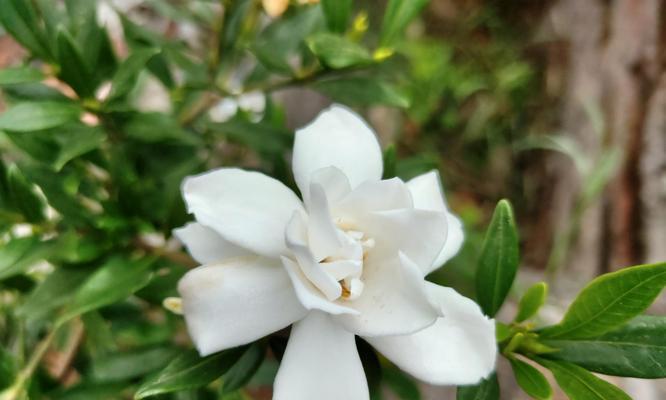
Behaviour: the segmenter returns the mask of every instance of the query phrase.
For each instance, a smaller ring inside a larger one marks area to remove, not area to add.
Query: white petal
[[[173,233],[187,248],[192,257],[198,262],[202,264],[209,264],[229,258],[252,255],[251,252],[233,244],[224,239],[214,230],[196,222],[191,222],[180,228],[173,229]]]
[[[336,317],[349,331],[362,336],[394,335],[412,333],[422,329],[433,323],[440,316],[439,311],[432,303],[426,291],[425,281],[419,268],[404,255],[400,255],[391,260],[385,260],[381,262],[375,262],[369,257],[364,264],[363,281],[364,287],[360,296],[354,300],[348,300],[344,304],[358,311],[361,315],[340,315]]]
[[[307,317],[293,326],[285,353],[280,365],[274,384],[273,400],[369,400],[369,392],[365,375],[356,346],[354,336],[332,321],[329,316],[320,312],[311,312]]]
[[[374,240],[375,246],[368,252],[378,258],[394,258],[399,251],[403,253],[411,260],[418,265],[425,275],[440,252],[446,240],[447,234],[447,223],[445,214],[440,212],[414,209],[402,209],[369,213],[359,221],[360,228],[370,238]]]
[[[314,172],[322,168],[333,166],[341,170],[348,179],[352,189],[367,180],[381,180],[383,166],[382,155],[378,141],[370,127],[354,112],[343,106],[335,105],[320,113],[312,123],[296,131],[292,164],[295,180],[302,193],[309,191],[309,184]]]
[[[337,203],[331,203],[334,215],[350,218],[352,220],[357,219],[370,212],[408,208],[412,208],[413,206],[411,195],[408,188],[404,182],[397,178],[393,178],[388,180],[374,181],[369,181],[360,185]]]
[[[339,201],[351,191],[351,188],[348,179],[341,170],[333,166],[330,166],[314,171],[311,177],[310,183],[317,183],[321,185],[326,193],[329,203],[334,204]],[[307,195],[306,197],[306,205],[307,203]]]
[[[437,385],[467,385],[474,384],[486,377],[494,370],[497,351],[494,322],[483,315],[479,307],[471,300],[460,295],[452,289],[429,283],[428,290],[441,307],[444,316],[438,319],[436,323],[426,329],[410,335],[367,338],[368,342],[399,367],[422,381]]]
[[[461,247],[464,240],[463,226],[461,220],[456,216],[450,212],[446,204],[445,198],[438,172],[434,170],[416,177],[406,183],[412,195],[414,202],[414,208],[421,209],[445,212],[448,224],[448,234],[446,242],[439,255],[432,264],[432,267],[425,273],[428,273],[438,268],[455,256]]]
[[[249,343],[283,328],[303,317],[307,312],[302,306],[295,294],[288,276],[278,261],[255,257],[243,257],[230,260],[225,263],[202,266],[189,271],[178,284],[178,290],[182,299],[184,313],[189,333],[202,356],[226,349]]]
[[[311,282],[330,300],[337,299],[342,294],[342,289],[339,283],[330,275],[324,271],[315,258],[307,244],[307,226],[306,217],[303,212],[295,212],[287,227],[285,237],[287,245],[295,257],[301,270],[306,277]]]
[[[302,204],[296,195],[279,181],[259,173],[232,168],[222,168],[199,175],[187,178],[184,182],[182,190],[189,212],[193,213],[199,222],[214,229],[225,239],[239,246],[268,257],[277,257],[285,252],[284,233],[286,225],[295,210],[303,210]]]
[[[290,277],[296,294],[304,307],[309,310],[320,310],[330,314],[354,314],[358,316],[359,312],[351,308],[345,306],[339,301],[330,301],[324,297],[322,293],[310,282],[302,272],[299,266],[293,261],[286,257],[282,257],[282,262]]]
[[[342,244],[330,213],[329,204],[323,187],[318,183],[311,183],[310,188],[310,196],[308,206],[308,240],[309,247],[317,261],[321,261],[326,257],[332,255],[338,251]]]

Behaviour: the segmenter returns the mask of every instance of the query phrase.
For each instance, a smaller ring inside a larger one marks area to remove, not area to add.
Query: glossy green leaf
[[[111,84],[111,91],[107,99],[108,102],[115,100],[124,96],[132,90],[135,85],[140,72],[147,67],[147,64],[152,57],[159,53],[158,49],[147,48],[133,51],[127,59],[121,64],[113,77]]]
[[[5,279],[23,273],[30,267],[38,262],[50,256],[54,250],[53,241],[41,241],[35,237],[23,237],[11,240],[0,247],[0,280]]]
[[[548,400],[552,398],[553,392],[549,383],[541,372],[527,363],[517,359],[513,358],[509,359],[517,382],[524,391],[533,398],[539,400]]]
[[[341,33],[346,30],[352,11],[353,1],[351,0],[321,0],[321,4],[327,24],[329,30],[334,32]]]
[[[221,392],[223,395],[231,393],[243,387],[252,377],[257,371],[263,362],[266,351],[266,346],[264,343],[256,342],[248,347],[244,353],[225,375]]]
[[[80,108],[72,104],[61,102],[26,102],[15,105],[0,115],[0,130],[6,130],[20,132],[35,131],[60,126],[70,121],[78,120],[81,110]]]
[[[11,165],[7,172],[8,176],[9,194],[14,206],[18,209],[28,222],[35,223],[39,223],[46,220],[46,205],[41,195],[36,190],[35,186],[28,182],[16,165]]]
[[[500,389],[496,374],[493,373],[490,377],[481,381],[479,384],[470,386],[458,386],[456,400],[499,400],[500,393]]]
[[[410,101],[406,94],[387,82],[368,77],[351,77],[345,78],[324,80],[313,84],[313,88],[325,94],[335,100],[346,104],[360,106],[379,104],[404,108],[409,107]]]
[[[20,67],[0,69],[0,85],[8,85],[40,81],[44,78],[43,74],[38,70],[31,67],[24,66]]]
[[[660,316],[640,316],[621,327],[596,338],[569,340],[544,340],[545,344],[560,350],[547,355],[550,358],[571,362],[591,371],[616,376],[623,376],[650,379],[666,378],[666,317]]]
[[[389,0],[384,16],[380,40],[381,46],[388,46],[393,44],[399,37],[412,19],[416,17],[420,11],[428,2],[428,0]]]
[[[57,42],[57,59],[60,66],[59,77],[73,88],[72,89],[82,98],[91,97],[94,93],[96,86],[93,79],[91,67],[87,65],[84,59],[82,50],[66,30],[61,29],[57,34],[56,40]]]
[[[520,301],[517,315],[515,319],[516,322],[522,322],[534,316],[545,302],[548,292],[548,285],[544,282],[538,282],[529,288],[522,297]]]
[[[137,391],[134,398],[138,400],[144,398],[161,394],[168,393],[190,389],[198,388],[206,385],[222,375],[231,368],[244,352],[245,348],[235,348],[202,358],[194,351],[188,351],[175,359],[163,370],[155,376],[143,383]]]
[[[32,321],[42,319],[58,308],[65,305],[74,295],[77,289],[91,273],[89,270],[76,268],[57,268],[50,274],[32,291],[21,306],[17,310],[17,314],[23,316]]]
[[[126,298],[144,286],[149,282],[151,275],[150,267],[152,259],[132,260],[118,256],[111,259],[97,269],[93,275],[85,281],[77,291],[72,301],[63,314],[59,319],[59,324],[76,316],[113,303]]]
[[[486,234],[480,257],[476,275],[476,287],[477,299],[486,315],[494,316],[502,305],[511,288],[518,268],[519,258],[518,236],[511,206],[507,200],[501,200],[497,205],[491,222]]]
[[[598,336],[618,327],[641,313],[648,308],[666,285],[666,263],[630,267],[598,277],[588,284],[579,294],[570,306],[562,320],[559,324],[543,329],[540,333],[543,338],[581,339]]]
[[[372,58],[368,51],[362,46],[347,39],[345,37],[329,33],[319,33],[308,38],[307,42],[310,49],[324,65],[336,69],[360,65],[367,64],[372,62]]]
[[[620,389],[606,381],[595,376],[583,368],[570,363],[558,361],[552,361],[540,359],[536,360],[551,371],[561,389],[564,391],[571,400],[632,400],[629,396]]]
[[[161,346],[139,349],[135,349],[125,352],[115,352],[95,359],[92,366],[92,378],[97,382],[116,382],[135,378],[160,369],[166,365],[178,354],[178,350],[172,347],[166,347]]]

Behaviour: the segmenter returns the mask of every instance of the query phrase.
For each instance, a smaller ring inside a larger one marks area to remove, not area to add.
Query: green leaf
[[[601,336],[589,339],[563,340],[543,340],[544,344],[559,349],[559,351],[546,355],[550,358],[571,362],[591,371],[608,375],[634,377],[648,379],[666,378],[666,317],[660,316],[639,316],[625,325]]]
[[[219,377],[231,368],[244,352],[245,348],[235,348],[202,358],[194,351],[190,351],[181,355],[175,359],[162,371],[142,384],[137,391],[134,398],[138,400],[144,398],[161,394],[197,388],[204,386]]]
[[[307,41],[308,45],[311,50],[320,60],[326,66],[336,69],[359,65],[367,64],[372,62],[372,58],[368,51],[362,46],[347,39],[345,37],[329,33],[319,33],[310,37]]]
[[[457,389],[457,393],[456,400],[499,400],[500,389],[496,374],[493,373],[489,378],[482,380],[479,384],[471,386],[459,386]]]
[[[42,73],[38,70],[31,67],[24,66],[20,67],[0,69],[0,85],[4,85],[17,84],[41,81],[44,77]]]
[[[406,400],[417,400],[421,399],[421,394],[417,385],[412,379],[397,368],[386,368],[382,370],[382,379],[390,389],[399,399]]]
[[[93,359],[92,372],[92,378],[97,382],[114,382],[126,380],[142,376],[151,372],[158,370],[171,361],[177,355],[178,350],[172,347],[161,347],[151,347],[140,349],[133,349],[129,351],[112,353],[105,356]]]
[[[58,321],[58,323],[62,323],[76,316],[116,302],[126,298],[147,284],[152,276],[149,268],[152,263],[151,259],[132,260],[117,256],[108,261],[83,283],[76,293],[72,301]]]
[[[329,30],[334,32],[341,33],[345,31],[352,11],[353,1],[351,0],[321,0],[321,4]]]
[[[160,52],[158,49],[147,48],[133,51],[130,55],[119,67],[112,80],[111,90],[106,102],[110,102],[124,96],[132,90],[135,85],[140,72],[144,69],[151,58]]]
[[[39,223],[46,220],[45,209],[45,203],[42,198],[36,190],[35,186],[28,182],[16,165],[11,165],[8,170],[8,180],[10,197],[14,205],[23,215],[28,222],[35,223]]]
[[[483,244],[476,274],[476,287],[477,299],[486,315],[494,316],[502,305],[511,288],[518,268],[519,258],[518,236],[511,206],[507,200],[501,200],[497,205]]]
[[[630,267],[595,278],[580,293],[570,306],[562,320],[559,324],[543,329],[539,334],[544,338],[580,339],[594,337],[605,333],[623,324],[641,313],[648,308],[666,285],[666,263]]]
[[[0,247],[0,280],[8,278],[22,273],[36,263],[48,257],[54,251],[53,242],[49,241],[41,241],[35,237],[24,237],[11,240]]]
[[[410,100],[407,95],[387,82],[368,77],[349,77],[351,78],[330,79],[317,82],[313,84],[313,88],[325,94],[335,100],[347,104],[361,106],[379,104],[404,108],[409,106]]]
[[[553,394],[552,389],[549,383],[542,373],[532,366],[520,360],[513,358],[509,358],[517,382],[524,391],[533,398],[539,400],[547,400],[551,399]]]
[[[550,370],[561,388],[567,395],[572,400],[632,400],[629,396],[617,387],[595,376],[583,368],[570,363],[558,361],[552,361],[541,359],[536,359],[539,363]]]
[[[276,127],[266,123],[252,123],[239,116],[236,116],[230,120],[222,123],[212,123],[208,124],[209,128],[214,132],[222,135],[226,138],[234,142],[242,144],[265,156],[273,156],[282,154],[291,147],[292,139],[292,133],[285,129]]]
[[[39,25],[36,13],[30,1],[20,0],[4,0],[0,2],[0,22],[6,30],[21,44],[36,55],[47,60],[51,58],[44,32]]]
[[[61,29],[57,34],[56,40],[57,42],[57,59],[60,66],[59,77],[71,86],[78,95],[82,98],[91,97],[94,93],[96,86],[89,66],[85,62],[82,51],[67,31]]]
[[[77,289],[90,274],[90,270],[75,268],[56,268],[51,274],[30,293],[23,303],[17,310],[17,315],[24,316],[33,321],[42,319],[58,308],[64,305],[71,300]]]
[[[545,302],[548,292],[548,285],[544,282],[538,282],[528,289],[520,300],[518,312],[515,321],[518,322],[522,322],[534,316]]]
[[[428,2],[428,0],[389,0],[384,16],[380,40],[380,46],[389,46],[393,44],[402,33],[412,19],[416,17],[421,10]]]
[[[224,395],[232,392],[243,387],[253,376],[262,364],[266,351],[266,347],[265,343],[256,342],[248,347],[241,357],[225,375],[221,392]]]
[[[61,102],[24,102],[16,105],[0,115],[0,130],[4,130],[20,132],[34,131],[56,127],[78,119],[81,112],[80,108],[72,104]]]
[[[3,347],[0,347],[0,391],[10,386],[14,380],[15,375],[17,371],[17,367],[16,362],[13,357],[11,353]]]
[[[397,151],[395,145],[391,143],[385,150],[383,154],[383,162],[384,166],[383,171],[383,179],[389,179],[395,177],[397,173]]]

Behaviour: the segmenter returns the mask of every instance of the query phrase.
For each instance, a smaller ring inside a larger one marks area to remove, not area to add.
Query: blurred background
[[[472,277],[483,236],[496,202],[503,197],[512,201],[519,225],[522,263],[512,299],[498,319],[513,317],[512,305],[531,283],[545,279],[552,289],[543,322],[557,322],[574,295],[595,276],[627,266],[666,260],[666,3],[660,0],[431,0],[389,46],[377,45],[385,1],[355,1],[346,36],[369,47],[376,65],[319,65],[302,40],[323,25],[317,1],[280,1],[113,0],[93,2],[94,14],[86,3],[37,0],[36,4],[66,13],[64,3],[80,3],[81,20],[70,11],[72,35],[77,41],[91,15],[108,34],[112,62],[98,58],[94,74],[147,46],[161,49],[159,57],[145,58],[134,85],[120,101],[109,102],[108,76],[100,76],[85,105],[87,125],[105,130],[101,148],[106,156],[79,150],[54,171],[35,173],[29,158],[44,161],[32,139],[52,150],[53,143],[18,136],[9,129],[0,138],[3,161],[26,163],[25,175],[40,186],[53,209],[66,216],[47,192],[48,182],[69,177],[87,198],[95,199],[94,185],[110,181],[118,183],[100,203],[106,219],[95,226],[101,241],[155,252],[158,248],[169,262],[185,264],[169,231],[187,219],[179,200],[178,185],[184,175],[222,165],[238,165],[268,172],[293,186],[288,166],[293,130],[305,124],[331,102],[342,102],[362,112],[379,135],[391,172],[405,179],[434,168],[439,169],[450,207],[464,219],[467,240],[460,255],[428,278],[474,297]],[[127,304],[103,313],[121,351],[173,340],[187,342],[181,324],[159,310],[159,293],[167,293],[179,275],[176,271],[161,291],[143,294],[148,305]],[[33,48],[4,31],[0,37],[0,69],[30,63],[45,75],[41,82],[3,84],[0,110],[15,101],[58,97],[83,98],[75,84],[63,72],[63,61],[43,62]],[[90,371],[108,388],[129,378],[108,365],[79,367],[70,359],[62,370],[50,371],[51,378],[73,388]],[[665,383],[614,378],[635,400],[666,399]],[[525,399],[509,373],[500,374],[504,399]],[[423,399],[455,398],[455,390],[421,387]],[[122,306],[136,311],[136,321],[113,322]],[[268,398],[259,376],[253,396]],[[666,310],[663,298],[650,311],[663,314]],[[264,371],[263,384],[270,382],[271,366]],[[60,398],[99,398],[75,396],[65,390]],[[109,398],[125,398],[111,389]],[[53,353],[56,365],[62,354]],[[385,397],[397,396],[388,388]],[[4,315],[6,328],[12,316]]]

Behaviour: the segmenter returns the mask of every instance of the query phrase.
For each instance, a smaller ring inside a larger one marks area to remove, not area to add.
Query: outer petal
[[[225,263],[202,266],[188,272],[177,285],[183,302],[183,309],[189,332],[197,348],[202,356],[251,342],[280,329],[302,318],[306,313],[295,294],[288,276],[278,261],[270,260],[258,257],[243,257],[230,260]]]
[[[202,264],[208,264],[230,258],[242,256],[249,256],[254,255],[249,251],[229,242],[224,239],[214,230],[196,222],[191,222],[180,228],[173,229],[173,233],[187,248],[192,257],[198,262]]]
[[[376,246],[369,251],[378,259],[395,258],[399,251],[403,253],[411,260],[419,266],[424,276],[441,251],[447,237],[447,223],[445,214],[440,212],[414,209],[402,209],[369,213],[359,221],[360,229],[376,242]]]
[[[439,255],[433,263],[431,268],[425,272],[428,273],[439,267],[455,256],[461,247],[464,239],[463,225],[459,218],[449,211],[441,185],[441,181],[438,172],[434,170],[416,177],[409,181],[407,185],[412,195],[414,202],[414,208],[421,209],[445,212],[448,224],[448,236],[446,242]]]
[[[361,296],[354,300],[343,303],[358,311],[361,315],[340,315],[335,317],[351,332],[363,336],[399,335],[416,332],[432,324],[440,315],[439,310],[432,303],[428,295],[422,273],[418,267],[401,252],[397,258],[376,262],[370,256],[366,261],[362,280],[365,285]]]
[[[275,380],[273,400],[340,400],[366,400],[370,398],[364,371],[356,347],[354,335],[344,330],[325,314],[318,312],[313,312],[293,326],[287,347]]]
[[[409,208],[413,208],[413,202],[409,190],[404,182],[397,178],[393,178],[386,180],[364,182],[337,203],[331,202],[331,207],[335,215],[344,218],[355,220],[370,212]]]
[[[367,180],[380,180],[383,167],[381,148],[373,132],[359,116],[348,108],[339,105],[335,105],[320,113],[312,123],[296,131],[292,165],[296,182],[302,193],[308,193],[312,174],[319,169],[331,166],[337,167],[346,175],[352,188]]]
[[[366,340],[396,365],[420,380],[437,385],[463,385],[474,384],[486,377],[494,370],[497,351],[494,322],[483,315],[479,307],[471,300],[460,295],[452,289],[428,283],[428,290],[441,306],[444,316],[431,326],[412,335],[367,338]]]
[[[224,168],[187,178],[184,182],[182,190],[189,212],[193,213],[199,222],[214,229],[225,239],[235,244],[267,257],[277,257],[286,251],[284,236],[285,228],[294,211],[303,209],[301,202],[295,194],[280,182],[260,173],[231,168]]]

